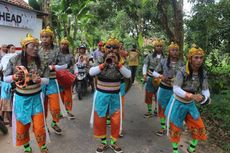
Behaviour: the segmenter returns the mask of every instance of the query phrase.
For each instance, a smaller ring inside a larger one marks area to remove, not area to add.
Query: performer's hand
[[[102,71],[107,65],[104,63],[103,63],[99,65],[99,69]]]
[[[40,83],[41,81],[41,80],[40,76],[38,76],[32,80],[34,81],[32,82],[36,83]]]
[[[39,75],[38,76],[38,72],[37,74],[33,69],[31,72],[31,77],[30,75],[31,78],[30,79],[35,83],[40,83],[41,81],[41,79]]]
[[[49,69],[51,70],[55,70],[55,65],[49,65]]]
[[[104,63],[101,64],[103,64],[103,68],[105,68],[109,65],[108,64],[105,59]]]
[[[160,79],[163,81],[167,78],[162,75],[160,75],[159,78]]]
[[[202,101],[203,97],[201,94],[194,94],[191,96],[191,100],[192,99],[197,102],[198,102]]]
[[[147,80],[147,75],[145,75],[143,77],[145,83]]]

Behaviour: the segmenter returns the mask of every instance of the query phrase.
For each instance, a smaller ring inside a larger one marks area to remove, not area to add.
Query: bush
[[[201,114],[202,117],[205,121],[207,129],[209,133],[209,137],[214,140],[215,140],[215,142],[218,146],[226,151],[229,151],[230,149],[230,103],[229,104],[230,96],[230,90],[223,90],[225,91],[221,91],[220,94],[213,95],[212,98],[212,104],[204,107],[199,107]]]
[[[221,91],[226,90],[230,90],[229,83],[230,85],[230,55],[227,53],[224,54],[222,53],[218,50],[214,50],[207,56],[206,60],[206,64],[205,62],[207,68],[209,80],[210,90],[211,88],[212,93],[219,94]]]

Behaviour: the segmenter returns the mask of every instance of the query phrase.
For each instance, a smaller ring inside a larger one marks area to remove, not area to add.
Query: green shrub
[[[212,96],[212,101],[211,105],[209,105],[202,107],[200,105],[199,110],[200,108],[201,115],[205,122],[207,129],[209,133],[209,137],[214,140],[217,145],[221,148],[226,151],[229,151],[230,149],[230,123],[230,90],[224,90],[217,94]]]

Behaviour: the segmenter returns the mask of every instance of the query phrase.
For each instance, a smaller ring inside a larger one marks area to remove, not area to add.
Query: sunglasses
[[[118,49],[119,47],[118,46],[110,45],[111,46],[106,46],[107,49]]]

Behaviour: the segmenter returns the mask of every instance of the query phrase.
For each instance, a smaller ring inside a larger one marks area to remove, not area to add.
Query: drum
[[[152,83],[154,87],[158,87],[160,84],[161,80],[159,78],[155,78],[153,77]]]

